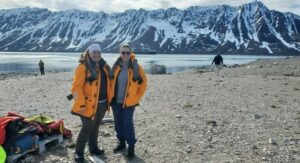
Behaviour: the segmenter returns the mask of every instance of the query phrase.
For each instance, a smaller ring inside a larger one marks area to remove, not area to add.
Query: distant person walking
[[[41,59],[39,62],[39,67],[41,75],[45,75],[44,68],[44,63]]]
[[[118,145],[114,148],[113,152],[115,153],[120,151],[126,148],[126,141],[128,145],[128,149],[127,158],[134,158],[134,149],[136,141],[133,118],[135,107],[138,106],[140,101],[146,90],[147,83],[147,79],[144,71],[142,67],[137,62],[132,51],[131,47],[127,44],[121,46],[119,53],[120,53],[120,57],[118,58],[110,72],[111,84],[110,92],[111,98],[111,104],[113,112],[115,125],[116,136],[119,141]]]
[[[215,68],[217,72],[217,77],[219,75],[219,71],[222,69],[223,65],[223,59],[219,51],[218,53],[214,58],[212,62],[212,64],[215,64]]]

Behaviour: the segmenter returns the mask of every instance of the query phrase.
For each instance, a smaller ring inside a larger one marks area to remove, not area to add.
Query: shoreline
[[[3,73],[4,72],[0,73],[0,81],[3,80],[12,79],[19,78],[35,76],[35,77],[39,76],[43,76],[39,73],[41,72],[13,72]],[[68,72],[73,72],[73,70],[68,71],[64,70],[52,70],[50,71],[45,71],[45,75],[61,73]]]
[[[19,78],[31,76],[41,76],[40,73],[41,72],[10,72],[6,73],[2,72],[0,74],[0,80],[3,80],[15,78]],[[210,72],[214,71],[214,66],[212,65],[204,65],[200,66],[195,66],[187,68],[184,70],[176,72],[170,73],[172,72],[167,73],[167,75],[178,74],[194,71],[197,71]],[[230,68],[241,67],[260,61],[276,60],[280,58],[276,58],[274,59],[257,59],[254,61],[250,61],[249,63],[239,64],[226,65],[226,68]],[[66,72],[72,72],[75,70],[67,70],[64,69],[60,70],[55,70],[45,71],[46,75],[48,74],[52,74]],[[300,56],[289,56],[287,57],[281,59],[283,59],[296,58]],[[149,74],[151,73],[147,72],[145,73]],[[168,71],[168,68],[167,69]]]

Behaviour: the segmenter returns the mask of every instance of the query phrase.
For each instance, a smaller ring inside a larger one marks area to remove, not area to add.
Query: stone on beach
[[[166,66],[162,65],[159,65],[156,64],[152,65],[150,69],[150,73],[154,75],[155,74],[166,74],[167,73],[167,69]]]

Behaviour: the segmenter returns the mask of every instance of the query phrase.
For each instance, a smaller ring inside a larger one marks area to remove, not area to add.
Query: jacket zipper
[[[96,101],[94,105],[95,108],[94,109],[92,117],[92,120],[94,120],[95,116],[95,114],[98,108],[97,109],[98,105],[98,101],[100,89],[101,79],[101,74],[99,73],[101,73],[99,69],[98,75],[99,77],[98,76],[99,83],[98,85],[97,83],[98,81],[96,81],[97,86],[97,95],[94,91],[93,94],[94,97],[96,94]],[[98,98],[97,96],[98,93]]]
[[[109,71],[108,73],[107,71],[103,66],[103,69],[106,74],[105,73],[107,80],[106,78],[107,82],[107,91],[108,93],[109,91],[109,85],[108,87],[109,81],[109,74],[108,76]],[[107,105],[108,103],[107,107],[108,113],[109,116],[109,110],[110,112],[109,108],[109,104],[108,101],[109,103],[108,99],[109,97],[107,92],[107,97],[106,101],[107,99]],[[101,80],[100,79],[100,81],[101,81]],[[99,84],[99,86],[100,86],[100,85]]]

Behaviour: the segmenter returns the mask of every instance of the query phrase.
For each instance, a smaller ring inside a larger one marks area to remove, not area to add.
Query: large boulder
[[[166,74],[167,73],[167,69],[166,66],[162,65],[159,65],[155,64],[151,66],[150,71],[151,74]]]

